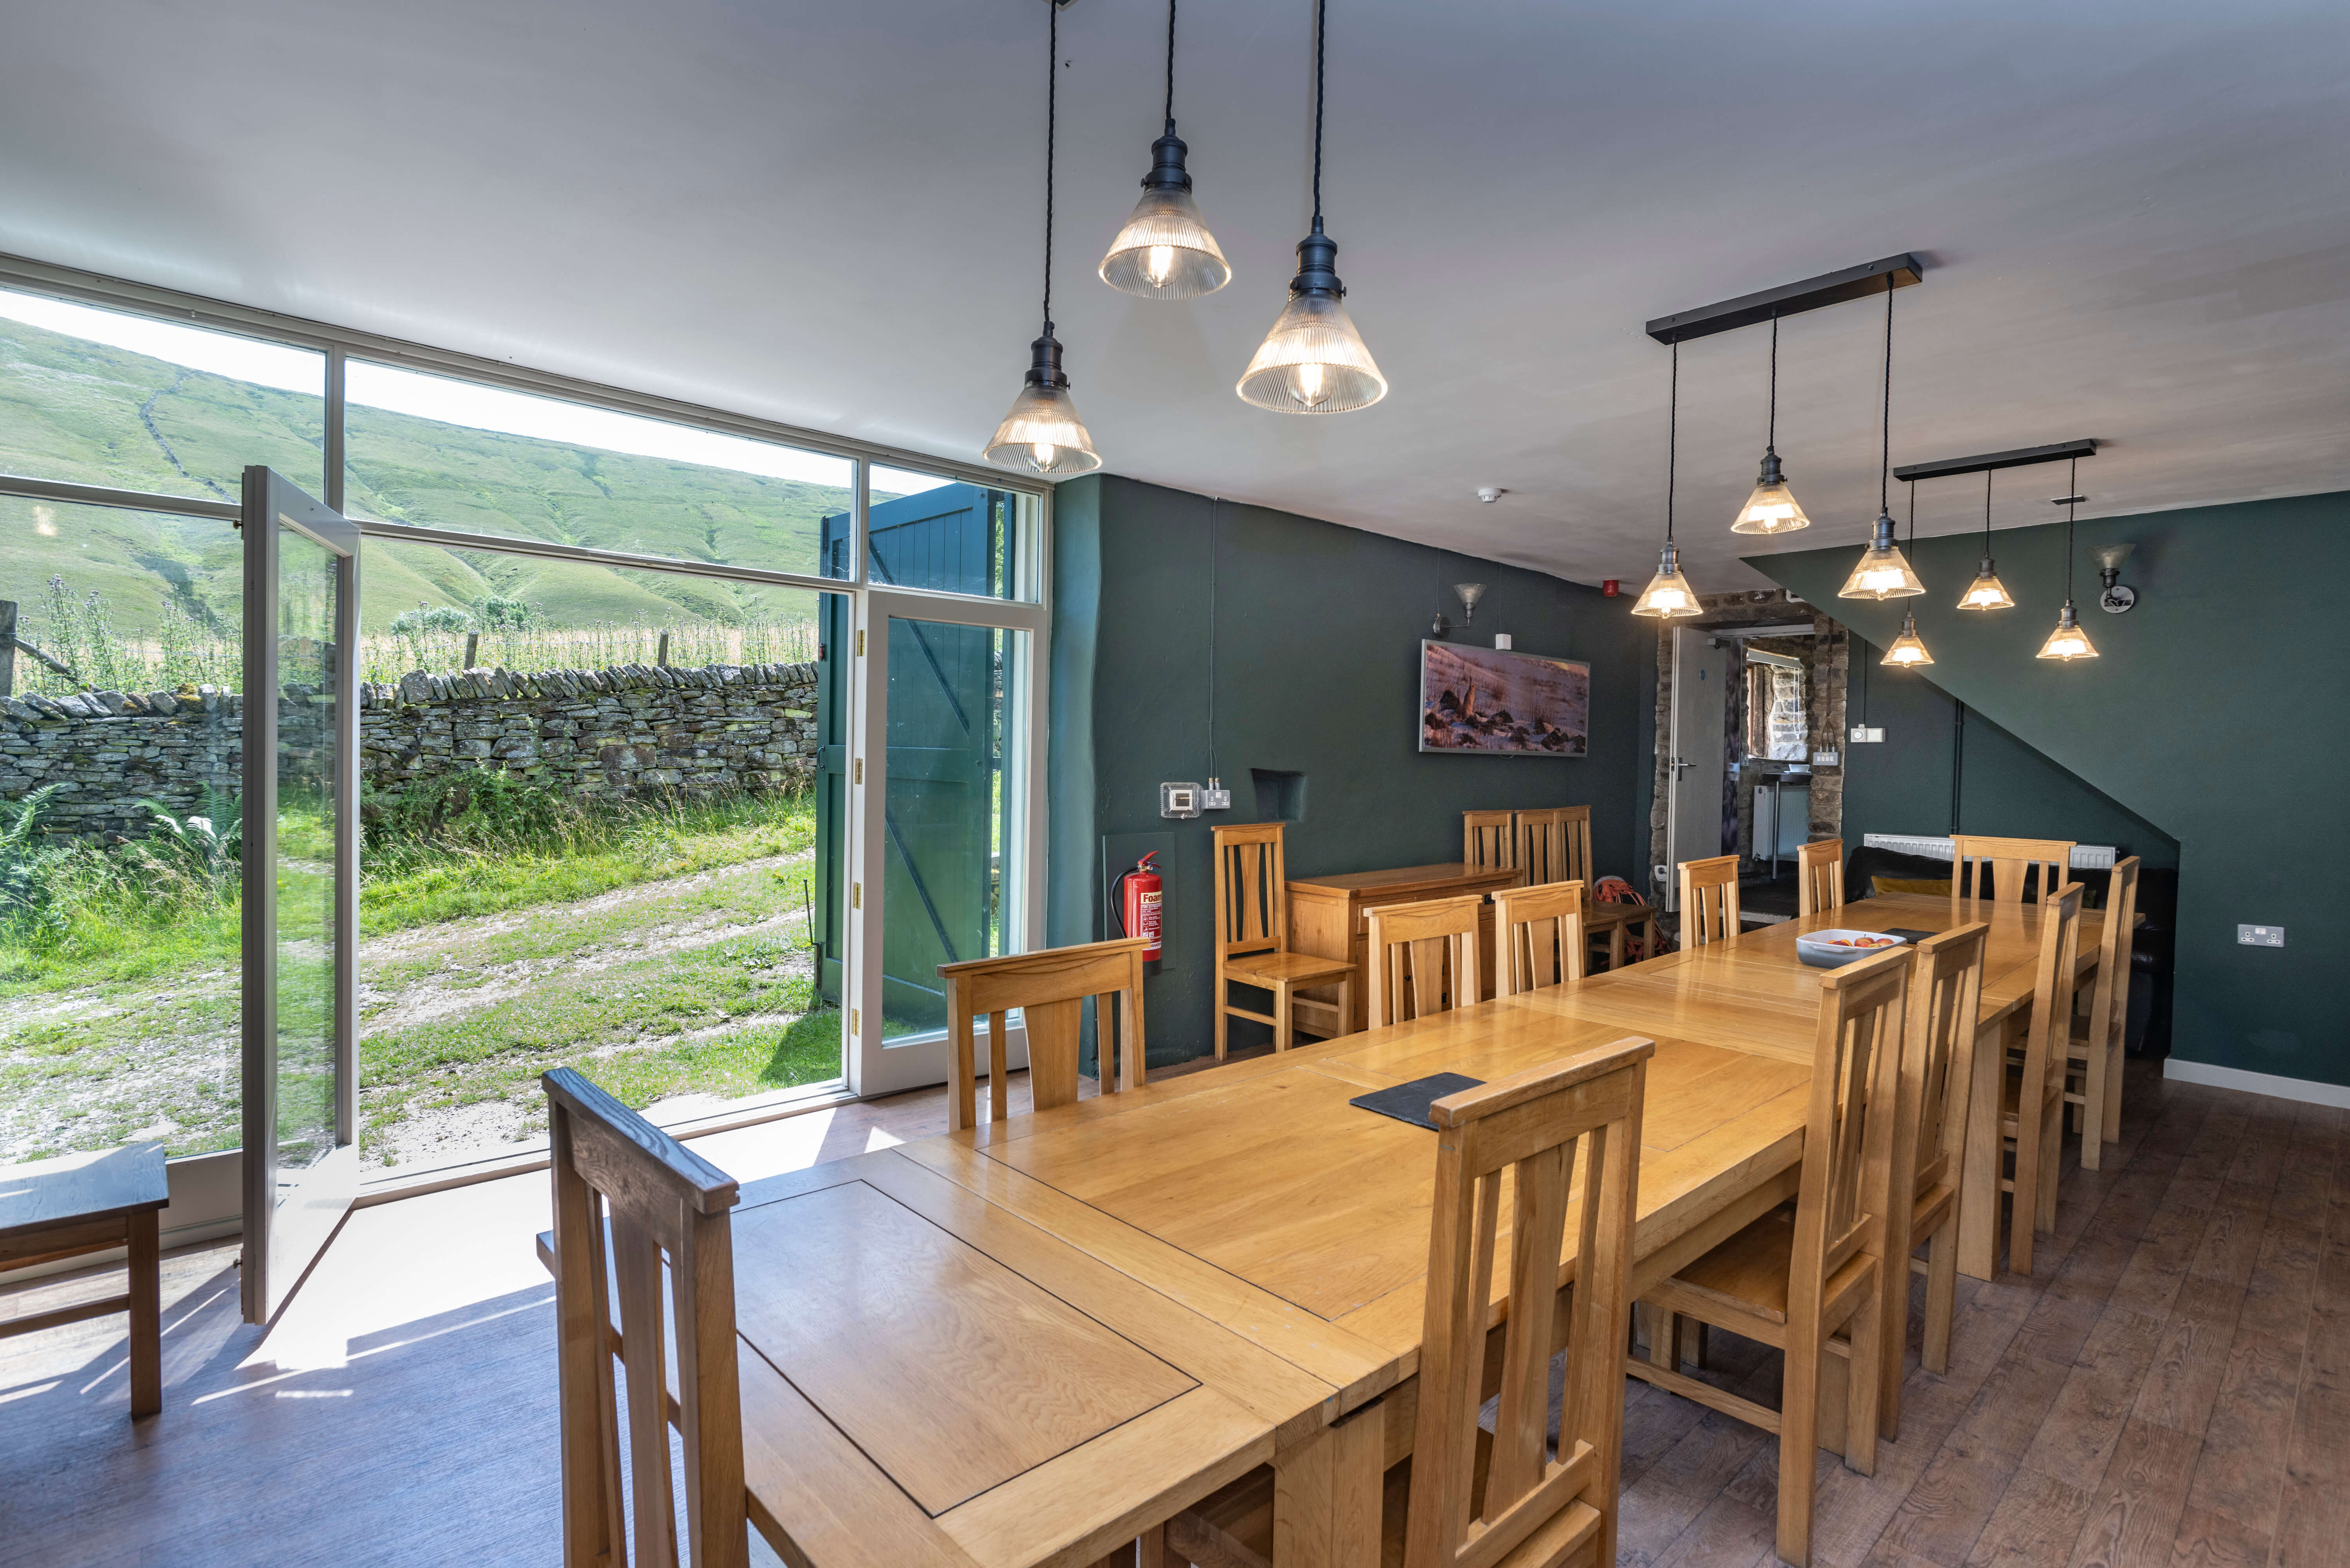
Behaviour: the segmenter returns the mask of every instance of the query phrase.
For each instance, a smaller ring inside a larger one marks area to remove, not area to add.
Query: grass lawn
[[[371,833],[361,883],[360,1063],[362,1154],[370,1166],[451,1158],[531,1135],[544,1126],[536,1075],[556,1063],[573,1064],[635,1107],[687,1094],[725,1099],[829,1079],[839,1075],[839,1015],[816,1004],[805,917],[812,871],[813,805],[806,796],[758,798],[598,816],[569,815],[525,832],[459,820],[429,840],[391,828]],[[0,940],[0,1158],[20,1158],[153,1136],[179,1155],[238,1144],[236,909],[233,896],[192,900],[160,888],[117,887],[77,899],[64,940]],[[305,824],[289,820],[281,834],[289,853],[307,843]]]

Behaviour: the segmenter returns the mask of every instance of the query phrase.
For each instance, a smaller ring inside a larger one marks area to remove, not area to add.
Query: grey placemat
[[[1484,1081],[1454,1073],[1440,1073],[1352,1098],[1350,1105],[1434,1131],[1428,1109],[1434,1101],[1470,1088],[1481,1086]]]

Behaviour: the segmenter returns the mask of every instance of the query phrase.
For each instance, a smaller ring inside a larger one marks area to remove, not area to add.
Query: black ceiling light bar
[[[1905,254],[1648,321],[1644,330],[1658,342],[1670,344],[1737,329],[1920,283],[1925,264],[1913,253]]]
[[[1935,461],[1893,468],[1893,477],[1907,483],[2093,456],[2099,443],[2090,438],[2054,444],[1960,458]]]

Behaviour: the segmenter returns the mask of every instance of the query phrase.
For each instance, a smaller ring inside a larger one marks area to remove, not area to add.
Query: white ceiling
[[[1092,275],[1145,171],[1159,116],[1162,0],[1078,0],[1063,16],[1057,318],[1076,396],[1112,472],[1293,510],[1592,580],[1646,577],[1662,518],[1667,353],[1639,330],[1650,317],[1910,249],[1931,269],[1897,301],[1895,463],[2092,436],[2111,444],[2081,470],[2092,515],[2350,487],[2350,14],[2340,0],[1981,0],[1959,5],[1340,1],[1331,7],[1326,209],[1356,318],[1395,389],[1374,410],[1326,419],[1284,418],[1240,404],[1231,386],[1280,305],[1306,212],[1312,0],[1187,0],[1176,103],[1204,212],[1236,269],[1232,286],[1191,306],[1131,301]],[[974,455],[1017,388],[1037,317],[1044,6],[1035,0],[87,0],[16,11],[0,59],[0,250],[942,454]],[[1786,547],[1862,540],[1876,509],[1878,301],[1795,317],[1783,327],[1780,449],[1815,526]],[[1765,331],[1749,328],[1683,348],[1679,514],[1687,565],[1702,590],[1759,585],[1725,523],[1752,483],[1762,431]],[[1981,525],[1981,481],[1948,480],[1921,496],[1922,533]],[[2059,472],[2002,474],[2001,524],[2046,522]]]

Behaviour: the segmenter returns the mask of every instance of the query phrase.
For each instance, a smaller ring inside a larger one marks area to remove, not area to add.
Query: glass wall
[[[325,356],[319,352],[0,288],[0,472],[164,494],[234,503],[245,465],[265,462],[313,493],[323,493]]]
[[[240,1141],[239,1023],[241,556],[237,533],[226,522],[0,497],[0,1163],[154,1137],[174,1156],[235,1147]]]
[[[353,360],[346,371],[347,472],[344,510],[358,518],[781,572],[842,576],[819,560],[819,519],[853,504],[854,464],[846,459],[437,375]]]
[[[373,535],[361,556],[359,1113],[362,1163],[407,1171],[508,1152],[544,1131],[539,1072],[567,1063],[664,1121],[843,1075],[842,969],[858,919],[878,938],[889,976],[886,1033],[940,1028],[936,963],[1021,947],[1023,674],[1035,631],[889,619],[888,860],[857,913],[847,897],[853,607],[870,583],[990,599],[1028,627],[1044,582],[1042,495],[949,474],[869,464],[870,544],[858,560],[860,460],[573,399],[406,368],[334,328],[226,330],[0,287],[0,1161],[157,1137],[177,1156],[238,1143],[242,547],[232,524],[192,514],[237,502],[244,467],[263,462],[357,519],[480,537],[478,549]],[[292,778],[279,827],[290,915],[311,923],[305,877],[332,824]],[[151,497],[153,510],[105,508],[36,498],[54,481]],[[689,570],[613,567],[595,551],[670,559]],[[319,639],[278,627],[281,652],[297,661]],[[307,1026],[322,1004],[306,992],[280,1004]],[[342,428],[328,428],[328,389],[340,376]],[[188,302],[198,319],[237,319],[233,308]],[[285,972],[315,979],[298,940]]]

